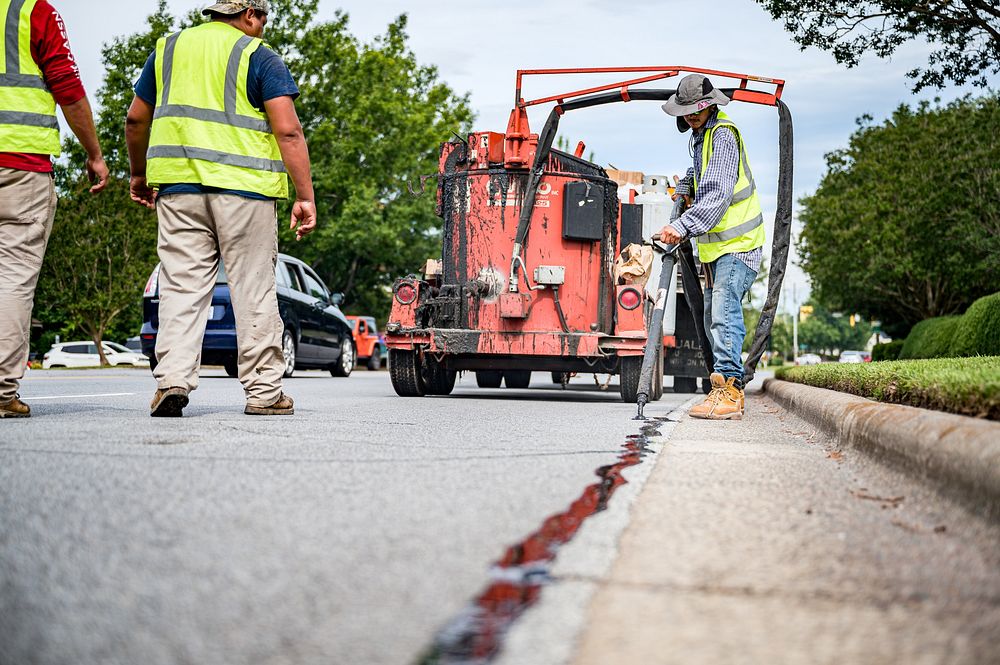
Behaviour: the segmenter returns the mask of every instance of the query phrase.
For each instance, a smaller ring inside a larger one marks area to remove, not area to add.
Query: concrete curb
[[[766,379],[763,389],[775,402],[834,437],[843,445],[859,449],[896,464],[936,484],[945,492],[970,504],[977,511],[993,517],[1000,517],[1000,423],[906,406],[881,403],[845,393],[774,379]]]

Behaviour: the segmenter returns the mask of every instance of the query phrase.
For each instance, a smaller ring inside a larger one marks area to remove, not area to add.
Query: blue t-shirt
[[[265,46],[261,46],[250,56],[247,85],[248,100],[254,107],[263,112],[265,102],[279,97],[288,96],[296,99],[300,94],[296,83],[287,67],[279,55]],[[159,185],[159,195],[190,193],[213,193],[234,194],[257,200],[273,200],[272,198],[253,192],[215,188],[195,183],[175,183]],[[156,54],[154,51],[148,58],[140,76],[134,87],[135,95],[154,107],[157,100],[157,86],[155,68]]]

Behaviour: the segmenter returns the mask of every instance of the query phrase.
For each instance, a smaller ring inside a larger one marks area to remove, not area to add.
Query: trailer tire
[[[448,370],[436,359],[429,355],[424,356],[423,381],[426,395],[437,395],[446,396],[451,394],[454,389],[457,377],[457,371]]]
[[[391,381],[394,389],[400,397],[423,397],[426,391],[421,374],[420,361],[417,352],[398,349],[390,349],[388,362]]]
[[[673,392],[679,394],[692,394],[698,392],[698,378],[674,376],[674,385]]]
[[[477,371],[476,374],[477,385],[481,388],[495,389],[501,387],[503,380],[503,373],[499,371],[490,370],[486,371]]]
[[[625,356],[620,358],[619,365],[620,392],[623,402],[628,403],[636,403],[638,395],[643,356]]]
[[[569,382],[572,376],[572,374],[568,372],[551,372],[552,383],[556,385],[562,385]]]
[[[518,370],[516,371],[507,371],[503,372],[505,385],[509,389],[525,389],[529,388],[531,381],[531,370]]]

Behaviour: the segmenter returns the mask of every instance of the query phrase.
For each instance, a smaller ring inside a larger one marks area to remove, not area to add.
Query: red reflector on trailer
[[[412,284],[406,283],[402,283],[396,289],[395,296],[398,302],[403,305],[407,305],[411,304],[416,300],[417,294],[416,288]]]
[[[641,295],[637,289],[624,289],[619,295],[619,303],[622,308],[628,310],[634,310],[641,304],[642,300]]]

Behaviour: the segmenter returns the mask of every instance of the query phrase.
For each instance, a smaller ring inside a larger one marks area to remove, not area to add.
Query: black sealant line
[[[616,463],[598,468],[595,472],[599,480],[585,489],[580,497],[564,511],[548,518],[539,529],[524,540],[510,547],[490,571],[491,583],[438,633],[429,649],[416,661],[417,665],[484,665],[494,660],[500,653],[506,636],[514,623],[525,611],[539,600],[544,587],[552,581],[550,570],[560,547],[572,540],[587,519],[605,509],[616,490],[627,482],[621,474],[625,469],[640,464],[650,452],[650,439],[660,434],[660,427],[670,419],[650,419],[638,435],[628,436]]]

